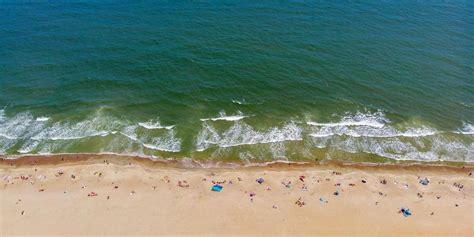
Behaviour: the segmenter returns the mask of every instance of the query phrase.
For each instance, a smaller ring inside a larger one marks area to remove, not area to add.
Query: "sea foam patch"
[[[352,115],[351,114],[347,114],[341,118],[339,122],[329,122],[323,123],[312,121],[307,122],[308,125],[326,127],[336,127],[359,126],[366,126],[370,127],[381,128],[389,121],[382,112],[372,113],[364,113],[358,112]]]
[[[382,112],[368,113],[347,113],[331,121],[312,121],[304,122],[292,120],[277,126],[267,126],[262,130],[243,119],[249,117],[240,112],[228,115],[222,110],[216,118],[202,119],[200,129],[194,134],[187,136],[195,146],[183,152],[203,151],[214,147],[212,158],[235,156],[253,157],[260,159],[283,159],[288,156],[310,157],[315,148],[317,153],[324,156],[341,151],[352,153],[365,153],[398,160],[416,160],[433,161],[437,160],[474,161],[474,129],[472,123],[464,122],[461,128],[451,131],[440,131],[420,121],[412,121],[393,123]],[[132,122],[102,113],[97,113],[78,121],[52,121],[48,116],[38,117],[28,112],[7,115],[4,110],[0,110],[0,154],[30,154],[70,152],[85,149],[80,152],[102,152],[154,153],[155,151],[174,152],[181,152],[183,140],[175,125],[162,125],[158,119],[152,119],[145,122]],[[303,141],[290,143],[285,141]]]
[[[144,147],[148,148],[149,149],[158,150],[168,152],[180,152],[181,148],[181,139],[177,138],[174,130],[169,130],[171,131],[168,131],[167,135],[162,137],[154,137],[151,142],[152,143],[142,143]]]
[[[422,137],[435,135],[438,131],[432,128],[423,125],[415,127],[406,127],[405,129],[401,130],[391,125],[389,121],[382,112],[372,113],[365,113],[357,112],[356,114],[352,115],[347,114],[340,119],[340,121],[323,123],[310,121],[306,123],[310,125],[309,130],[309,136],[316,138],[321,138],[335,136],[366,137],[382,138],[401,137]]]
[[[101,136],[105,136],[109,135],[112,131],[117,129],[120,125],[118,122],[110,118],[102,117],[94,117],[94,118],[81,121],[76,123],[68,122],[56,122],[51,126],[44,129],[40,132],[33,136],[31,139],[36,140],[76,140],[91,137]]]
[[[35,119],[31,114],[27,112],[23,112],[15,115],[13,117],[7,118],[4,117],[0,122],[0,136],[5,138],[14,140],[23,139],[27,139],[44,129],[46,125],[44,121],[39,121]]]
[[[367,153],[398,160],[417,160],[430,161],[441,160],[474,161],[473,153],[470,149],[469,146],[462,138],[449,136],[449,134],[469,134],[471,127],[465,124],[461,132],[447,132],[439,131],[426,125],[406,124],[403,126],[394,126],[387,120],[383,114],[371,114],[365,115],[358,113],[355,117],[345,116],[338,122],[324,123],[309,123],[308,134],[311,143],[314,147],[321,148],[330,148],[334,151],[338,150],[353,153]]]
[[[147,122],[143,122],[137,123],[142,127],[148,129],[167,129],[169,130],[174,128],[175,127],[174,125],[164,126],[158,121],[160,120],[150,120]]]
[[[148,149],[163,151],[168,152],[181,152],[181,139],[176,136],[176,132],[173,128],[167,129],[166,128],[167,132],[161,136],[151,137],[146,134],[137,134],[137,126],[132,125],[124,128],[120,133],[122,135],[134,142],[135,142]]]
[[[196,148],[199,152],[205,150],[214,145],[220,147],[229,147],[245,145],[259,144],[279,142],[293,140],[302,140],[302,129],[293,122],[288,123],[281,128],[275,127],[269,129],[265,131],[258,131],[246,123],[238,121],[233,124],[230,128],[220,133],[211,125],[208,123],[204,123],[202,129],[199,133],[196,140]]]
[[[346,136],[357,137],[389,138],[392,137],[417,137],[432,136],[438,133],[436,130],[425,126],[409,128],[406,128],[405,131],[400,131],[396,128],[387,126],[378,128],[379,127],[362,127],[365,125],[359,125],[354,127],[352,124],[348,126],[322,126],[317,129],[313,129],[309,136],[314,137]]]
[[[463,122],[463,127],[455,133],[457,133],[467,135],[474,135],[474,125],[470,124],[466,122]]]

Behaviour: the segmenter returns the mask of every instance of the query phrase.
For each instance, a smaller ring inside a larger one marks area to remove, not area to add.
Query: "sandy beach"
[[[261,167],[223,168],[184,168],[179,165],[148,160],[140,158],[105,155],[84,155],[81,156],[29,157],[13,160],[2,160],[0,167],[1,182],[0,191],[0,222],[1,236],[66,235],[131,235],[135,236],[154,235],[199,235],[214,236],[231,235],[260,236],[304,236],[327,235],[378,236],[474,236],[474,179],[471,166],[459,167],[417,165],[349,165],[328,163],[324,164],[304,165],[274,164]],[[406,207],[412,215],[405,216],[399,211]],[[220,192],[210,190],[216,184],[223,188]]]

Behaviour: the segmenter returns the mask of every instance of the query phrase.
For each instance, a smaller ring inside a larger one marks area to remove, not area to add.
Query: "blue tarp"
[[[217,192],[219,192],[224,188],[220,185],[216,184],[217,185],[213,185],[211,189],[211,190]]]

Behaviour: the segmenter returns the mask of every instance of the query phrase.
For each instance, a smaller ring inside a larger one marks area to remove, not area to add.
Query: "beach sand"
[[[27,235],[88,235],[200,235],[213,236],[234,235],[257,236],[313,236],[318,235],[387,236],[474,236],[474,176],[470,175],[474,167],[457,167],[414,165],[349,165],[329,163],[308,165],[276,164],[258,167],[222,168],[184,168],[178,164],[152,161],[141,158],[106,155],[71,155],[48,157],[27,157],[15,160],[2,160],[0,164],[1,186],[0,227],[2,236]],[[399,212],[402,207],[409,208],[412,215],[406,217]],[[210,189],[217,182],[221,182],[222,191],[214,192]],[[429,181],[428,185],[419,184],[426,177]],[[264,183],[256,182],[261,177]]]

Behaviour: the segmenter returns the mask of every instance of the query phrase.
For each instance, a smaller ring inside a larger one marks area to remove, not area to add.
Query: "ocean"
[[[0,1],[0,154],[7,155],[73,153],[115,153],[179,159],[184,158],[250,162],[280,160],[335,160],[385,162],[400,160],[474,162],[474,1],[169,1],[39,1]]]

